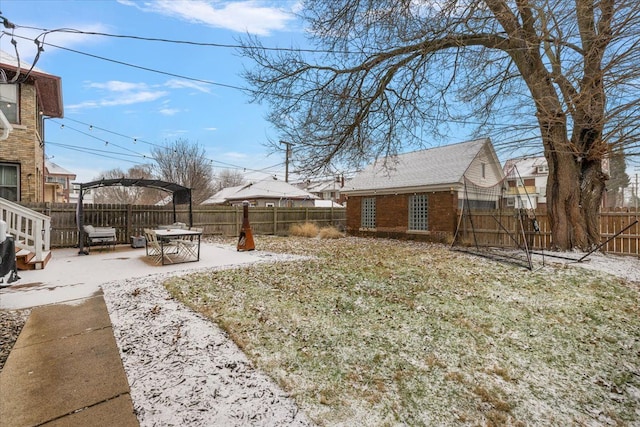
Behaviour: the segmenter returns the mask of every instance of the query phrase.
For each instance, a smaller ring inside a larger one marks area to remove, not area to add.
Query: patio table
[[[181,250],[180,251],[184,256],[174,262],[197,262],[200,258],[200,245],[202,232],[194,230],[174,228],[176,229],[158,229],[154,230],[157,237],[160,243],[162,264],[163,266],[165,263],[164,250],[165,242],[171,241],[176,243]]]

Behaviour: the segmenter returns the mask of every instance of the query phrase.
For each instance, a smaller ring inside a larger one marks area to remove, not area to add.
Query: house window
[[[428,230],[428,197],[425,193],[421,195],[414,195],[409,198],[409,230],[419,230],[424,231]]]
[[[18,120],[18,85],[14,84],[0,84],[0,109],[3,113],[9,122],[15,124],[19,123]]]
[[[376,228],[376,198],[363,198],[361,208],[361,228]]]
[[[537,172],[540,173],[547,173],[549,172],[548,165],[539,165],[537,168]]]
[[[0,197],[4,198],[11,201],[19,201],[19,188],[18,186],[19,166],[15,164],[0,163]]]
[[[481,172],[482,178],[486,178],[486,165],[487,164],[483,163],[481,165]]]

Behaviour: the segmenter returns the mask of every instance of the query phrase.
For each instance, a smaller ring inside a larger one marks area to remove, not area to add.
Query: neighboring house
[[[314,202],[318,197],[308,192],[298,188],[286,182],[271,178],[267,178],[260,181],[236,187],[230,187],[222,190],[201,204],[223,204],[236,206],[241,205],[245,200],[249,202],[250,206],[261,207],[314,207]]]
[[[69,203],[78,203],[81,187],[81,183],[72,183],[69,196]],[[93,190],[85,190],[83,193],[83,204],[94,204],[93,194]]]
[[[223,205],[227,204],[227,198],[233,195],[242,189],[245,186],[243,185],[239,186],[236,186],[224,188],[217,192],[213,196],[206,200],[200,204],[207,205]]]
[[[336,176],[335,179],[332,179],[315,182],[307,181],[299,185],[298,186],[306,191],[319,197],[319,199],[326,201],[330,201],[340,205],[345,201],[341,194],[341,190],[344,186],[345,182],[344,176]]]
[[[497,208],[499,196],[490,201],[465,191],[465,178],[478,185],[493,186],[504,178],[503,171],[492,144],[488,138],[402,154],[390,158],[380,159],[360,172],[341,190],[347,197],[347,233],[357,235],[443,241],[454,235],[458,218],[457,214],[465,197],[477,204],[487,205],[492,202]]]
[[[43,202],[45,197],[44,119],[48,117],[63,118],[62,86],[60,77],[48,74],[22,61],[3,51],[0,51],[0,127],[0,138],[4,139],[0,142],[0,197],[13,201],[34,202]]]
[[[314,202],[314,206],[317,207],[332,208],[330,207],[336,208],[340,208],[344,209],[346,207],[342,205],[331,200],[315,200]]]
[[[76,179],[76,174],[69,171],[52,162],[45,160],[45,179],[44,190],[45,194],[44,199],[45,202],[65,203],[70,203],[70,197],[72,185],[72,181]]]
[[[520,209],[533,209],[546,208],[546,188],[549,171],[547,162],[544,156],[537,157],[523,157],[506,160],[503,170],[506,176],[507,187],[504,194],[505,206],[509,208]]]

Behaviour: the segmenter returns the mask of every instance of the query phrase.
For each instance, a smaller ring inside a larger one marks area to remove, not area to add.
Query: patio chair
[[[188,256],[194,258],[198,258],[198,253],[199,243],[193,240],[188,236],[183,236],[183,238],[176,240],[176,244],[181,248],[181,251],[186,258]],[[195,227],[188,228],[193,231],[198,231],[202,234],[203,228]]]
[[[171,241],[160,243],[154,230],[150,229],[144,229],[144,233],[146,242],[146,255],[150,257],[155,264],[164,264],[164,260],[168,260],[171,264],[173,261],[168,255],[172,254],[174,255],[179,253],[179,247],[175,242]],[[164,247],[164,253],[162,252]]]

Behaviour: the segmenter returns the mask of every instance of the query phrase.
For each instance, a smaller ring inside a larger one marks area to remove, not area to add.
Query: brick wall
[[[376,195],[376,231],[365,231],[360,229],[361,201],[364,196],[350,196],[347,203],[346,221],[347,231],[351,235],[437,241],[448,241],[455,232],[457,221],[457,208],[458,198],[456,192],[436,192],[427,194],[429,198],[428,217],[429,231],[423,232],[408,232],[408,224],[409,198],[414,194],[382,195]]]
[[[409,197],[406,195],[384,195],[376,197],[376,225],[377,231],[384,233],[403,233],[407,231],[408,225],[408,201]]]
[[[20,165],[20,201],[25,202],[44,202],[44,149],[37,128],[38,121],[41,120],[38,108],[35,86],[28,84],[22,84],[20,88],[20,123],[15,125],[7,140],[3,141],[0,145],[0,161]]]

